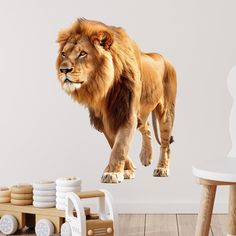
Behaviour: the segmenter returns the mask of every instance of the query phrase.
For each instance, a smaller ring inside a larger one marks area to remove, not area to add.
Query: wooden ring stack
[[[60,178],[56,180],[56,208],[60,210],[65,210],[65,197],[68,192],[72,192],[76,193],[81,192],[81,180],[75,177],[67,177],[65,178]]]
[[[56,206],[56,183],[53,181],[41,181],[43,182],[34,183],[33,186],[33,203],[34,207],[41,208],[51,208]]]
[[[9,188],[5,187],[0,187],[0,203],[9,203],[11,200],[11,193]]]
[[[32,203],[32,196],[33,196],[32,192],[33,190],[32,185],[28,185],[18,184],[20,185],[15,185],[11,187],[11,203],[14,205],[24,206],[25,205],[31,205]]]

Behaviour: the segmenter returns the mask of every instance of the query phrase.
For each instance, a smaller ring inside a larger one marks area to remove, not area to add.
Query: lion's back
[[[156,104],[160,99],[163,95],[163,88],[162,84],[165,70],[165,62],[162,56],[156,53],[142,53],[141,55],[142,69],[142,76],[141,74],[142,82],[142,86],[141,103],[151,105],[152,103],[155,107]]]

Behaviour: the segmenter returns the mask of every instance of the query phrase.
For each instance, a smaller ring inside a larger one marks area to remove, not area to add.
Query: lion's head
[[[83,19],[79,19],[69,28],[59,33],[57,41],[59,44],[59,51],[56,65],[58,77],[63,89],[76,100],[87,105],[104,97],[112,84],[114,79],[114,69],[112,57],[110,50],[112,43],[112,33],[107,26],[101,23]]]

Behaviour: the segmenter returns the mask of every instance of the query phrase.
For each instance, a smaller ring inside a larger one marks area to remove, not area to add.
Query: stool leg
[[[216,185],[203,185],[200,207],[200,210],[198,216],[196,229],[195,236],[208,236],[209,234],[211,220],[215,197],[216,189]]]
[[[230,190],[229,205],[228,224],[228,236],[236,236],[236,187],[235,185],[231,185],[233,186],[230,186]]]

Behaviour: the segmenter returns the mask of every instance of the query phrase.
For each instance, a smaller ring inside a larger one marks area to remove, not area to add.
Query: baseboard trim
[[[194,214],[198,213],[199,209],[199,203],[178,203],[180,202],[172,203],[151,203],[135,202],[129,203],[125,202],[125,203],[120,202],[116,204],[118,209],[117,209],[120,214],[146,214],[144,213],[151,214]],[[228,212],[228,204],[226,203],[215,203],[214,210],[212,211],[216,214],[224,214]]]

